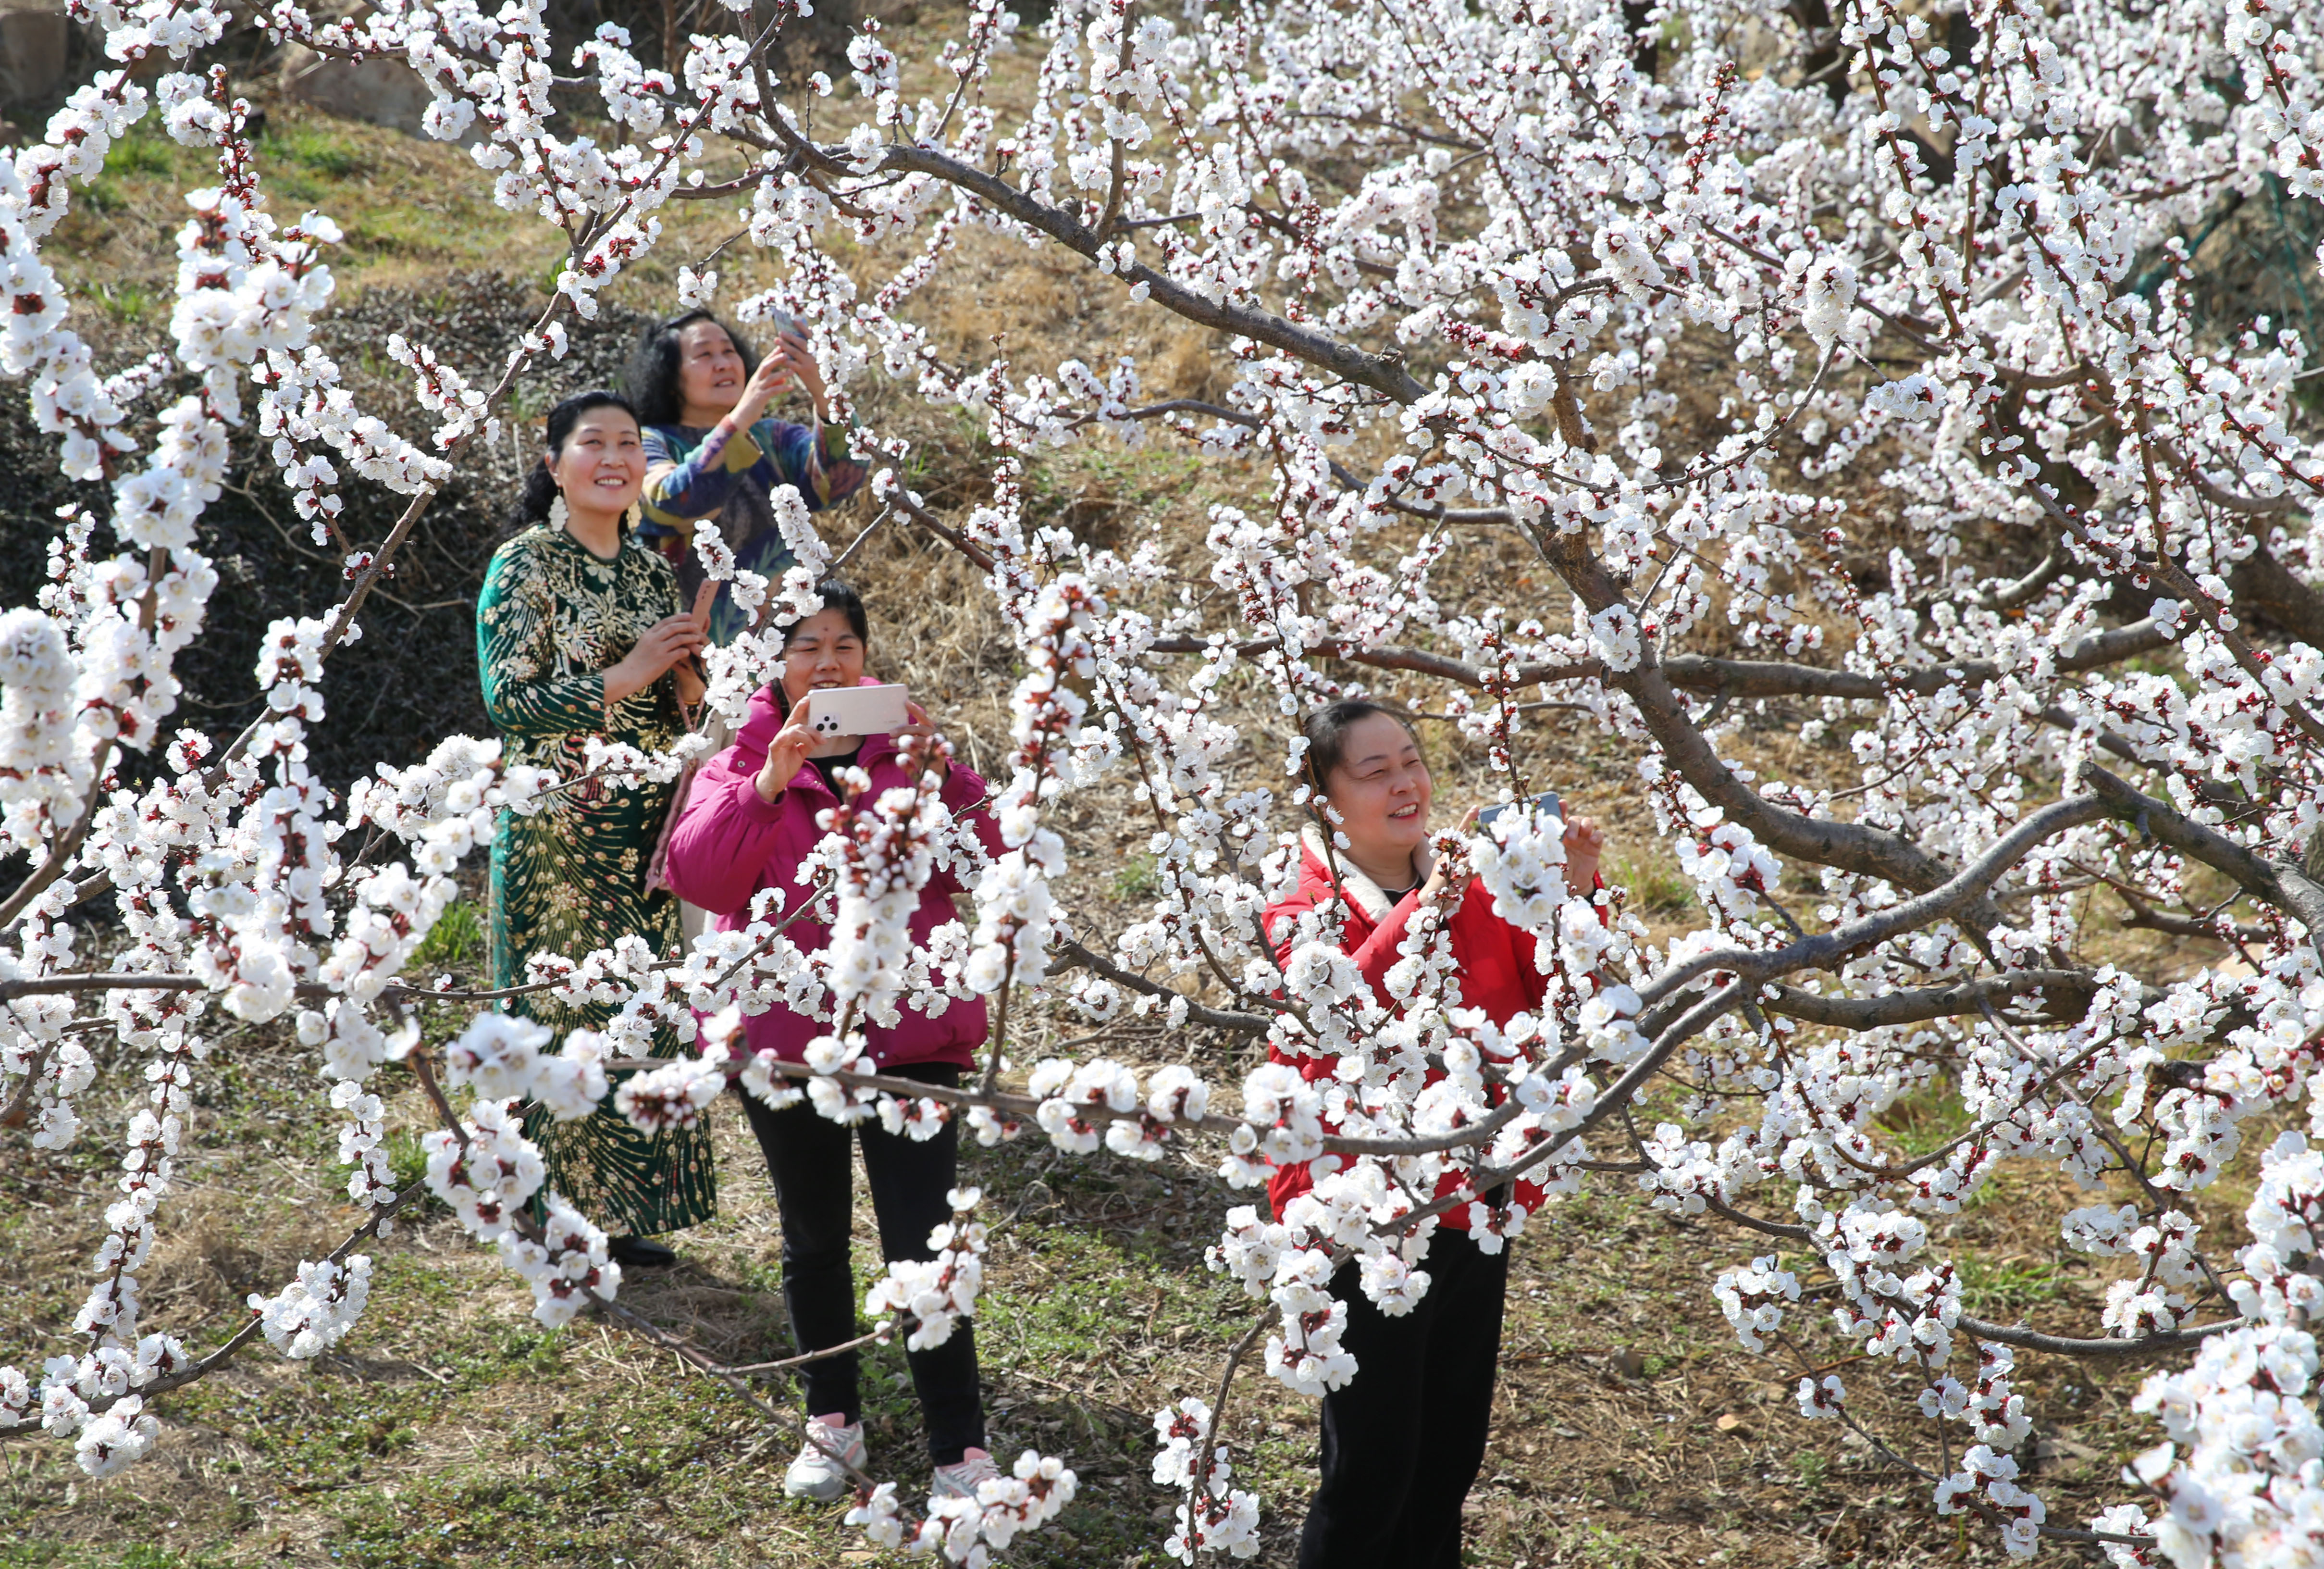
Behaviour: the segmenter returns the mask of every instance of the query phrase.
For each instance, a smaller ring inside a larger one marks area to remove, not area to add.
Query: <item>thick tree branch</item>
[[[1923,667],[1888,678],[1778,661],[1750,661],[1682,655],[1665,660],[1661,666],[1672,685],[1697,692],[1723,692],[1731,697],[1797,697],[1881,700],[1896,694],[1924,696],[1956,688],[1975,688],[2002,678],[2006,672],[1993,661],[1973,660]],[[2056,657],[2055,669],[2060,675],[2076,674],[2119,662],[2160,648],[2169,641],[2151,619],[2086,636]]]
[[[2089,761],[2080,769],[2080,781],[2111,816],[2133,826],[2173,849],[2227,875],[2251,895],[2292,915],[2308,929],[2310,942],[2324,957],[2324,888],[2293,865],[2273,863]]]
[[[1406,405],[1419,401],[1427,390],[1406,371],[1401,355],[1371,353],[1264,309],[1213,300],[1142,263],[1135,262],[1120,275],[1127,288],[1145,284],[1154,302],[1198,325],[1250,338]],[[1062,208],[1047,206],[993,175],[928,147],[891,143],[883,151],[879,167],[881,171],[927,174],[973,195],[983,205],[1048,236],[1076,254],[1094,262],[1102,243],[1097,232]],[[828,171],[847,172],[847,166],[835,155],[816,150]]]
[[[2255,614],[2290,636],[2324,649],[2324,597],[2280,561],[2262,540],[2248,558],[2235,564],[2227,576],[2238,614]]]
[[[1829,932],[1811,936],[1775,949],[1723,948],[1699,955],[1668,969],[1640,989],[1643,1029],[1666,999],[1675,1007],[1683,988],[1706,974],[1732,974],[1757,983],[1803,968],[1834,969],[1853,956],[1895,937],[1959,916],[1981,905],[1993,882],[2044,840],[2106,816],[2106,807],[2093,795],[2062,799],[2031,815],[1967,868],[1932,890]]]
[[[1948,985],[1896,992],[1868,998],[1827,997],[1775,983],[1764,989],[1758,1005],[1766,1011],[1819,1025],[1852,1030],[1866,1030],[1976,1012],[1992,1001],[2042,992],[2043,1015],[2062,1023],[2082,1018],[2098,987],[2090,971],[2035,969]]]
[[[1742,698],[1791,697],[1880,701],[1895,695],[1928,696],[1949,688],[1981,686],[2007,673],[1992,661],[1976,660],[1918,667],[1891,678],[1787,661],[1755,660],[1681,654],[1659,661],[1669,686],[1698,695]],[[1482,690],[1486,672],[1453,657],[1397,644],[1353,645],[1328,641],[1312,647],[1316,657],[1436,677]],[[2055,668],[2059,674],[2078,674],[2147,653],[2169,641],[2150,620],[2087,636],[2057,656]],[[1618,677],[1600,660],[1591,659],[1560,664],[1519,664],[1514,676],[1520,686],[1592,679],[1618,685]],[[1148,651],[1161,654],[1200,654],[1211,646],[1206,639],[1176,637],[1155,640]],[[1280,638],[1260,638],[1231,644],[1240,657],[1279,649]]]

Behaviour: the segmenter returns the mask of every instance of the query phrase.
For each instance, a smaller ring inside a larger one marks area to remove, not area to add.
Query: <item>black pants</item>
[[[929,1233],[952,1217],[947,1194],[955,1185],[957,1126],[950,1121],[925,1143],[886,1132],[875,1118],[851,1131],[819,1115],[805,1101],[778,1112],[746,1094],[745,1109],[765,1156],[780,1206],[784,1297],[801,1353],[856,1338],[859,1300],[851,1262],[852,1210],[851,1141],[860,1140],[884,1259],[930,1260]],[[964,1320],[939,1348],[906,1353],[936,1464],[956,1464],[966,1447],[986,1444],[972,1327]],[[807,1364],[802,1370],[809,1416],[839,1413],[851,1425],[861,1420],[858,1354],[853,1351]],[[886,1066],[884,1073],[946,1086],[957,1085],[960,1070],[948,1064]]]
[[[1461,1561],[1462,1508],[1485,1454],[1508,1275],[1507,1251],[1487,1255],[1462,1232],[1439,1228],[1423,1266],[1432,1278],[1430,1289],[1410,1314],[1387,1317],[1362,1295],[1352,1264],[1334,1276],[1332,1293],[1350,1308],[1342,1343],[1360,1361],[1354,1380],[1323,1398],[1320,1484],[1305,1521],[1297,1563],[1302,1569],[1456,1569]]]

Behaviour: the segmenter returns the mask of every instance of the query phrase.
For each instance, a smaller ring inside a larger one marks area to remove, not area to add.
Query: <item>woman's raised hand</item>
[[[606,704],[617,703],[650,685],[674,666],[707,647],[706,613],[700,621],[694,613],[668,616],[650,626],[623,659],[603,672]],[[697,601],[697,611],[707,609]]]
[[[807,725],[809,700],[793,704],[785,722],[770,740],[762,767],[752,781],[760,799],[770,806],[799,771],[817,740]]]
[[[762,359],[750,377],[735,404],[731,416],[738,429],[746,429],[759,419],[771,401],[789,390],[792,379],[790,367],[779,340],[778,346]]]
[[[827,391],[817,362],[805,337],[796,334],[788,334],[779,338],[775,351],[780,355],[802,390],[807,393],[818,421],[828,422]]]
[[[774,398],[789,390],[795,381],[808,395],[818,420],[827,419],[826,392],[818,365],[804,337],[792,334],[780,335],[751,377],[734,408],[733,417],[738,429],[746,429],[756,421]]]
[[[1587,898],[1597,878],[1605,837],[1601,827],[1591,819],[1576,817],[1567,820],[1563,842],[1566,854],[1566,881],[1570,892],[1580,897]]]
[[[909,738],[922,742],[921,752],[923,758],[943,756],[940,749],[941,738],[924,709],[908,698],[906,704],[909,723],[895,731],[892,738],[900,750]],[[950,771],[947,759],[945,763],[945,772]]]
[[[1433,858],[1429,871],[1419,891],[1424,899],[1432,897],[1445,884],[1448,873],[1448,863],[1442,858]],[[1458,826],[1458,832],[1465,837],[1474,833],[1481,812],[1481,808],[1471,808],[1463,817]],[[1423,845],[1423,852],[1426,852],[1428,846]]]
[[[689,706],[701,702],[707,690],[699,666],[690,658],[677,662],[673,667],[681,703]],[[703,635],[705,647],[708,646],[708,630],[712,610],[720,585],[714,580],[705,582],[698,590],[694,604],[687,617]]]

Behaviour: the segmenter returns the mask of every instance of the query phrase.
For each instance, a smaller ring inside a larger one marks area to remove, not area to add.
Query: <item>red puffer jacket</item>
[[[1382,889],[1342,857],[1336,891],[1318,828],[1311,823],[1303,833],[1303,863],[1296,893],[1267,908],[1263,919],[1279,963],[1288,963],[1296,918],[1344,896],[1343,946],[1383,1006],[1392,1006],[1384,984],[1419,901],[1416,890],[1392,904]],[[1495,1023],[1502,1024],[1519,1012],[1539,1010],[1545,994],[1545,976],[1535,966],[1535,937],[1493,912],[1493,895],[1473,878],[1452,921],[1451,935],[1463,1006],[1481,1008]],[[1279,1168],[1268,1187],[1277,1217],[1290,1201],[1314,1186],[1309,1166],[1302,1163]],[[1295,1066],[1309,1083],[1332,1079],[1339,1059],[1330,1056],[1287,1057],[1271,1050],[1272,1060]],[[1531,1213],[1544,1199],[1538,1186],[1520,1179],[1515,1196]],[[1465,1231],[1470,1224],[1465,1205],[1443,1214],[1441,1224]],[[1462,1183],[1449,1173],[1441,1183],[1437,1197],[1456,1191]]]
[[[747,720],[734,743],[706,764],[696,778],[669,845],[665,878],[678,896],[715,914],[720,931],[747,926],[750,900],[762,888],[780,891],[779,907],[770,914],[778,921],[807,900],[810,890],[793,880],[800,863],[824,836],[815,819],[837,803],[817,770],[805,765],[772,806],[760,798],[753,782],[781,720],[770,687],[753,696]],[[902,1002],[895,1027],[867,1026],[867,1043],[880,1066],[944,1062],[968,1068],[987,1032],[986,1006],[981,998],[957,999],[934,1018]],[[743,1020],[750,1050],[772,1049],[781,1059],[800,1060],[807,1044],[828,1030],[828,1025],[779,1005]],[[915,944],[924,944],[936,927],[955,916],[950,898],[961,886],[950,872],[940,871],[930,878],[908,926]],[[889,736],[864,737],[857,762],[870,777],[869,798],[911,782]],[[987,787],[976,774],[955,762],[939,794],[957,815],[985,798]],[[803,916],[785,934],[804,952],[817,952],[830,940],[826,926]],[[973,819],[990,853],[1001,848],[990,814],[982,811]]]

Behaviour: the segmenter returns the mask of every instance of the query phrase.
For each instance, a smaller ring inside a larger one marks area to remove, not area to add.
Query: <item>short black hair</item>
[[[684,404],[680,388],[681,336],[687,326],[707,321],[725,332],[743,362],[745,380],[758,369],[759,355],[739,332],[708,310],[696,309],[650,324],[642,331],[623,377],[626,392],[642,426],[679,426]]]
[[[545,421],[544,451],[550,455],[559,454],[582,415],[599,408],[610,407],[621,409],[643,424],[630,399],[610,389],[597,388],[576,392],[552,407]],[[559,490],[554,476],[543,464],[530,467],[510,520],[519,529],[547,521]]]
[[[821,599],[820,610],[837,610],[844,615],[852,631],[861,641],[869,644],[868,614],[858,591],[845,581],[833,577],[824,579],[816,587]],[[786,647],[806,618],[802,617],[787,630],[785,637]]]
[[[1411,716],[1402,709],[1370,699],[1349,698],[1337,700],[1310,712],[1302,722],[1303,733],[1308,743],[1304,761],[1308,780],[1314,794],[1328,795],[1325,780],[1345,760],[1348,733],[1355,724],[1373,715],[1385,715],[1397,722],[1419,747],[1420,736]]]

